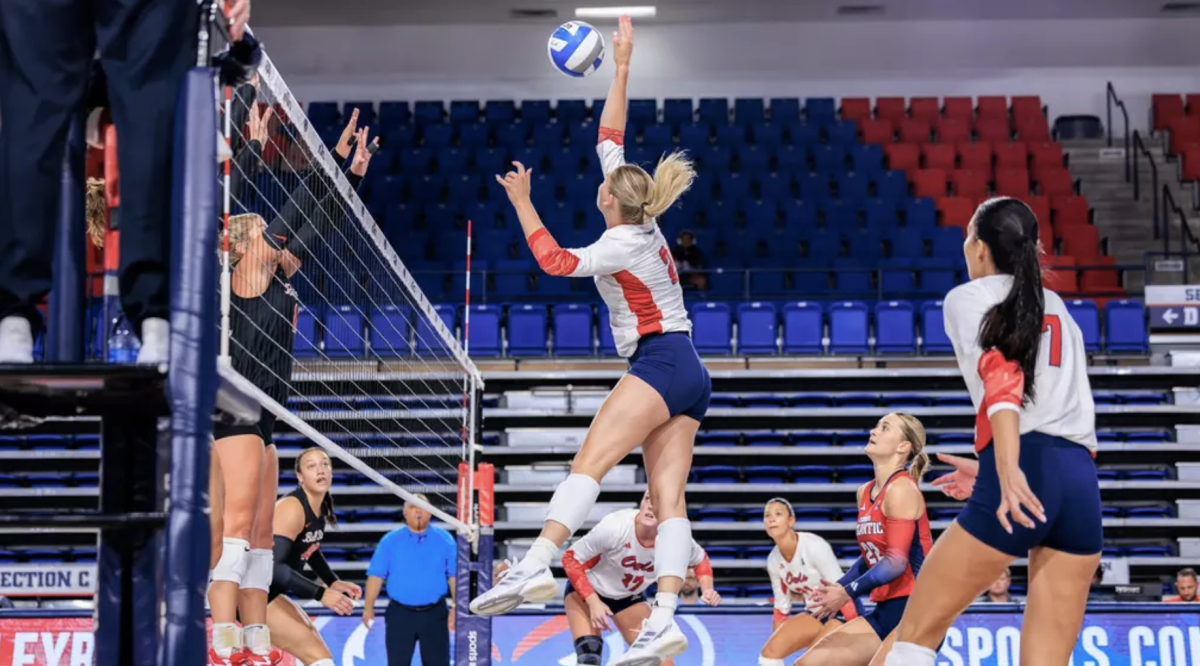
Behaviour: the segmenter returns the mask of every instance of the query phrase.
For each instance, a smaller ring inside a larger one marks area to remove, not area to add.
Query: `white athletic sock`
[[[234,623],[214,623],[212,627],[212,646],[217,655],[227,660],[233,653],[241,650],[243,646],[241,629]]]
[[[886,659],[885,666],[934,666],[936,661],[936,651],[913,643],[903,642],[896,642]]]
[[[242,630],[242,641],[245,647],[257,655],[269,655],[271,648],[270,629],[264,624],[254,624],[245,626]]]
[[[547,520],[557,522],[565,526],[572,535],[581,528],[594,506],[600,490],[599,483],[591,477],[581,474],[572,474],[557,487],[549,505]]]
[[[306,665],[309,666],[336,666],[336,665],[333,659],[321,659]]]
[[[659,591],[656,595],[650,618],[651,624],[659,626],[666,623],[673,621],[673,617],[678,605],[678,595]]]
[[[538,537],[522,561],[522,564],[532,566],[535,568],[548,568],[555,556],[559,551],[560,547],[550,540],[543,537]]]
[[[760,655],[758,659],[758,666],[784,666],[785,663],[783,659],[772,659],[764,657]]]

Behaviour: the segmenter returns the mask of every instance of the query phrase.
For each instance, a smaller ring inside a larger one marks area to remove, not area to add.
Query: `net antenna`
[[[220,332],[222,377],[259,400],[264,410],[277,418],[277,445],[318,446],[375,484],[368,487],[334,474],[339,506],[367,510],[392,510],[399,499],[419,506],[473,540],[478,526],[455,517],[459,462],[469,461],[467,482],[473,487],[476,411],[483,378],[454,334],[452,314],[434,308],[367,209],[357,192],[390,168],[384,159],[372,164],[376,150],[371,138],[352,127],[353,146],[341,139],[329,149],[265,52],[254,85],[225,91],[223,128],[228,155],[222,177],[224,192]]]

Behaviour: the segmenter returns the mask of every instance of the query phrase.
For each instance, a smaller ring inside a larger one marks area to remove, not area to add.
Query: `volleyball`
[[[605,47],[605,43],[601,33],[588,23],[574,21],[563,24],[555,30],[548,41],[548,55],[553,65],[562,73],[572,77],[584,77],[593,73],[603,61]]]

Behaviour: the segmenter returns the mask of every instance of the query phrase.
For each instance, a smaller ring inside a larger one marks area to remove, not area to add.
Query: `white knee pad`
[[[266,549],[252,549],[249,553],[249,562],[241,584],[241,589],[253,589],[265,591],[269,591],[273,578],[273,551]]]
[[[785,663],[783,659],[772,659],[764,657],[760,655],[758,661],[759,666],[784,666]]]
[[[893,646],[892,650],[888,655],[885,662],[885,666],[935,666],[937,653],[931,649],[912,643],[898,641]]]
[[[597,481],[586,475],[580,474],[570,474],[556,489],[550,502],[547,519],[562,524],[573,534],[580,529],[590,513],[600,492],[600,487]]]
[[[685,518],[673,518],[659,523],[655,547],[655,570],[659,579],[670,576],[678,577],[682,579],[686,578],[687,569],[693,543],[690,522]]]
[[[321,659],[306,665],[307,666],[336,666],[333,659]]]
[[[230,538],[224,538],[221,557],[212,571],[212,582],[233,582],[241,586],[247,572],[250,561],[250,544],[246,540]]]

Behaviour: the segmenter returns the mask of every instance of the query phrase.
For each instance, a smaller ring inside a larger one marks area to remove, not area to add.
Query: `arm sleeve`
[[[849,584],[867,572],[867,567],[864,558],[860,556],[856,559],[847,572],[838,579],[838,584],[848,588]]]
[[[711,575],[711,564],[708,563],[708,557],[705,551],[697,542],[693,541],[690,552],[688,566],[697,568],[703,564],[707,566],[709,570],[709,575]],[[696,575],[701,575],[698,569]]]
[[[232,144],[231,149],[236,153],[241,152],[244,147],[244,129],[248,121],[250,109],[257,101],[257,88],[248,82],[237,87],[234,92],[234,98],[231,104],[231,140]]]
[[[316,582],[306,577],[300,572],[296,571],[285,563],[292,546],[292,539],[285,536],[276,535],[274,538],[273,551],[274,564],[272,585],[283,588],[301,598],[319,600],[325,591]]]
[[[845,587],[850,596],[854,598],[868,594],[871,590],[889,583],[897,578],[907,569],[909,562],[908,555],[917,528],[915,520],[896,519],[885,517],[884,519],[887,536],[886,551],[882,558],[864,574]]]
[[[322,581],[328,586],[339,580],[323,555],[322,551],[318,548],[309,557],[307,561],[308,565],[318,577]]]
[[[624,135],[623,131],[601,126],[599,130],[597,148],[602,170],[605,176],[625,164]]]
[[[547,229],[542,228],[528,237],[527,242],[541,269],[549,275],[556,276],[582,277],[613,274],[628,268],[630,253],[622,247],[619,242],[606,235],[587,247],[576,249],[562,249]]]
[[[770,561],[768,565],[768,570],[774,597],[774,614],[776,619],[785,619],[790,615],[792,604],[791,594],[785,586],[782,578],[779,574],[776,567]]]
[[[585,600],[594,594],[594,590],[587,577],[587,571],[594,567],[600,558],[599,554],[588,560],[582,560],[578,559],[573,549],[568,549],[563,556],[562,563],[569,581],[576,592]]]
[[[983,354],[979,361],[978,373],[984,384],[984,399],[982,404],[989,418],[997,412],[1007,410],[1019,412],[1023,398],[1025,379],[1023,372],[1016,362],[1007,360],[1000,351],[993,349]]]
[[[260,142],[254,140],[249,142],[237,152],[230,170],[230,190],[233,194],[234,202],[238,209],[235,214],[248,212],[242,202],[248,198],[255,198],[245,196],[244,185],[253,175],[257,165],[262,163],[262,146]]]

